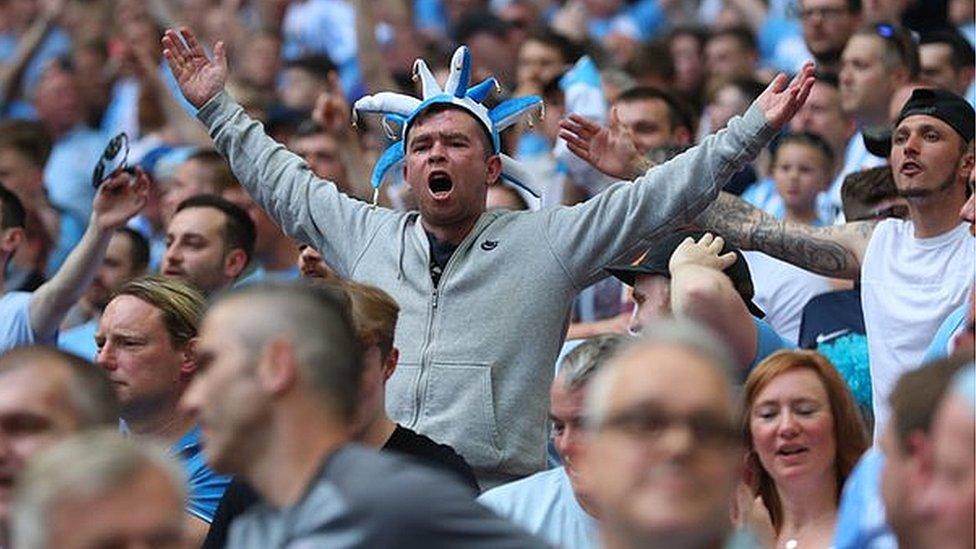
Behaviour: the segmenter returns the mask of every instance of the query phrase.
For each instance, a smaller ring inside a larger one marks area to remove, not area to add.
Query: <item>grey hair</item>
[[[43,549],[49,547],[53,513],[59,503],[70,499],[93,497],[131,482],[149,468],[162,472],[181,502],[187,497],[185,476],[180,466],[163,447],[153,442],[141,440],[137,442],[121,435],[117,430],[98,429],[83,432],[67,438],[44,451],[32,460],[19,479],[15,491],[10,520],[12,546],[21,549]]]
[[[16,348],[0,356],[0,375],[24,368],[38,368],[50,365],[66,368],[69,372],[66,390],[68,400],[75,418],[78,429],[85,429],[117,425],[119,414],[119,405],[116,393],[105,372],[82,358],[54,348],[36,345]]]
[[[630,337],[617,334],[604,334],[587,339],[568,353],[563,359],[560,365],[558,375],[567,389],[576,389],[588,382],[599,369],[623,347]]]
[[[729,347],[713,330],[699,323],[685,319],[659,319],[648,324],[642,331],[642,335],[618,350],[616,354],[594,378],[587,393],[586,404],[587,422],[590,427],[597,427],[604,422],[610,399],[610,395],[619,365],[619,358],[637,349],[645,349],[653,347],[675,347],[687,350],[704,358],[727,383],[733,403],[738,401],[735,389],[737,370],[737,364]]]
[[[349,297],[343,290],[301,282],[280,282],[255,284],[229,290],[220,298],[220,306],[225,302],[246,308],[233,321],[237,337],[251,352],[253,356],[259,356],[264,347],[276,338],[286,339],[294,351],[302,381],[320,396],[324,405],[342,420],[353,418],[359,399],[359,387],[363,370],[360,345],[351,318],[351,307]]]

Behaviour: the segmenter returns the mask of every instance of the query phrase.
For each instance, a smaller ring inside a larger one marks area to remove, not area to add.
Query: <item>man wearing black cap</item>
[[[945,90],[916,89],[894,123],[889,159],[898,193],[908,201],[910,220],[861,221],[833,227],[815,228],[779,221],[725,193],[696,221],[703,227],[718,231],[741,248],[758,250],[808,270],[828,276],[861,280],[862,302],[868,338],[876,425],[886,424],[888,394],[899,374],[920,364],[926,348],[943,319],[965,301],[976,260],[976,247],[967,223],[960,223],[960,212],[967,200],[966,183],[973,169],[974,157],[969,145],[974,135],[974,110],[963,98]]]
[[[740,365],[747,366],[746,371],[776,350],[791,347],[762,319],[764,312],[752,302],[754,290],[748,266],[740,251],[726,244],[722,238],[702,231],[680,231],[665,238],[649,250],[637,264],[608,267],[607,271],[633,288],[633,299],[636,305],[630,329],[638,334],[646,324],[658,318],[675,316],[691,318],[708,326],[725,338]]]

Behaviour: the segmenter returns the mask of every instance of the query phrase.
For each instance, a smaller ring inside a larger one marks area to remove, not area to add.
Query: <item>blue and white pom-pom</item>
[[[390,129],[390,122],[399,125],[400,131],[397,141],[387,148],[377,161],[370,181],[374,191],[374,205],[384,177],[393,168],[402,166],[405,154],[405,139],[406,131],[417,115],[433,104],[449,103],[467,111],[484,125],[492,139],[493,152],[500,155],[502,163],[501,177],[539,198],[540,193],[518,162],[500,151],[500,132],[516,123],[524,114],[543,107],[541,98],[537,96],[525,96],[504,101],[490,110],[482,104],[492,91],[500,89],[495,79],[489,78],[474,86],[469,86],[471,73],[471,57],[467,46],[460,46],[452,57],[449,76],[443,88],[439,85],[424,60],[418,59],[414,65],[414,78],[421,81],[423,99],[392,92],[382,92],[360,98],[353,106],[354,121],[360,114],[373,114],[383,116],[384,128]]]

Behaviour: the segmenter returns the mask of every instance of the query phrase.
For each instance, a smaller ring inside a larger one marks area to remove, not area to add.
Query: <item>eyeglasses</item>
[[[680,426],[687,427],[698,446],[708,449],[722,449],[736,444],[739,440],[739,432],[733,424],[706,413],[691,414],[686,416],[672,414],[644,406],[636,409],[613,414],[594,426],[598,429],[614,430],[635,439],[650,443],[657,443],[672,428]]]
[[[124,171],[130,173],[134,173],[132,169],[128,167],[127,160],[129,151],[128,138],[126,132],[121,132],[110,140],[106,146],[93,171],[92,184],[96,189],[107,179],[119,172]]]

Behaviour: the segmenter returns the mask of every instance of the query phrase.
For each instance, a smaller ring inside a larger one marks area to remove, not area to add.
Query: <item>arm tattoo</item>
[[[723,192],[716,201],[698,217],[697,224],[707,230],[712,230],[723,236],[728,242],[743,249],[760,251],[794,265],[826,276],[852,278],[857,277],[860,267],[860,260],[853,250],[840,240],[845,234],[867,242],[873,229],[873,223],[857,223],[844,226],[817,228],[795,223],[783,222],[735,197]]]

